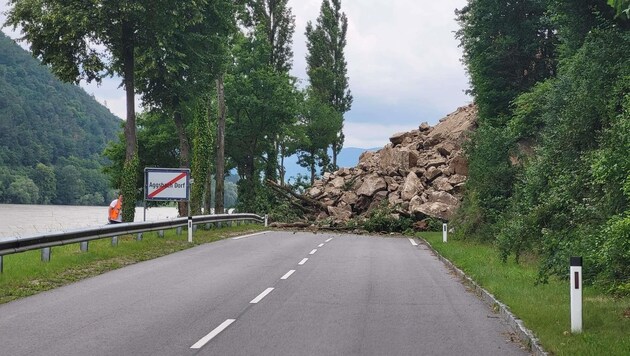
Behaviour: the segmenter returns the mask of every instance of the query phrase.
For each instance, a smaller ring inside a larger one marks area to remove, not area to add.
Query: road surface
[[[526,355],[519,345],[509,342],[509,328],[484,304],[461,284],[427,248],[406,238],[282,232],[275,231],[211,243],[120,269],[64,287],[0,306],[0,355],[446,355]]]

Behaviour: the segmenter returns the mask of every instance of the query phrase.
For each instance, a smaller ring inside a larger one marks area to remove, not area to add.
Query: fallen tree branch
[[[266,184],[275,190],[291,196],[308,205],[319,209],[320,210],[327,212],[327,206],[320,202],[311,198],[298,194],[294,192],[288,187],[282,186],[271,180],[266,180]]]

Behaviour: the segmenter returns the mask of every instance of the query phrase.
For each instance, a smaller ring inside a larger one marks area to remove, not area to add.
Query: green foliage
[[[341,118],[341,125],[335,135],[334,139],[330,144],[333,154],[333,161],[325,166],[325,170],[330,171],[336,170],[336,158],[343,146],[344,139],[343,130],[343,115],[350,110],[353,98],[349,89],[349,80],[347,74],[347,65],[344,52],[347,42],[346,38],[348,22],[346,15],[341,10],[341,0],[323,0],[318,17],[314,26],[309,20],[306,27],[307,47],[307,72],[313,93],[324,103],[332,107]],[[326,149],[323,153],[323,161],[327,160],[328,154]]]
[[[48,69],[3,34],[0,34],[0,165],[12,167],[34,167],[40,163],[49,166],[58,166],[60,158],[73,156],[85,159],[97,159],[108,141],[114,138],[119,128],[120,119],[117,118],[79,87],[62,83],[53,76]],[[52,196],[42,195],[42,199],[51,201]]]
[[[499,0],[472,0],[461,10],[456,13],[462,28],[456,33],[464,50],[464,59],[470,78],[472,86],[471,92],[474,96],[479,109],[479,119],[496,125],[501,124],[510,113],[510,103],[520,94],[532,87],[535,83],[554,74],[556,63],[554,45],[556,41],[546,9],[547,0],[522,0],[507,2]]]
[[[483,239],[492,239],[493,229],[489,228],[497,221],[509,203],[509,199],[512,194],[512,186],[515,175],[517,169],[510,163],[510,157],[512,153],[513,139],[505,129],[496,128],[486,124],[479,127],[473,135],[470,142],[466,148],[469,162],[469,176],[466,186],[466,194],[462,206],[457,215],[454,222],[458,227],[458,234],[465,236],[471,235]]]
[[[38,162],[32,175],[32,179],[37,186],[39,190],[39,199],[38,203],[43,204],[50,204],[52,200],[56,197],[56,179],[53,166],[47,166]]]
[[[36,204],[39,200],[39,190],[36,184],[29,178],[20,176],[14,181],[10,184],[5,194],[6,196],[7,202],[17,204]]]
[[[204,193],[211,194],[211,192],[205,192],[205,183],[209,176],[209,173],[212,162],[211,158],[212,156],[212,133],[206,112],[200,104],[199,109],[193,114],[194,133],[193,137],[193,158],[191,168],[191,173],[195,183],[192,185],[191,194],[191,210],[193,215],[197,215],[201,214],[201,209],[203,205]]]
[[[135,207],[137,203],[138,191],[136,182],[137,182],[139,167],[139,159],[137,153],[132,160],[126,161],[123,168],[123,172],[121,184],[121,194],[123,195],[122,214],[123,222],[133,222],[135,214]]]
[[[343,121],[343,117],[328,104],[321,101],[314,93],[311,89],[306,89],[305,98],[298,122],[294,129],[294,133],[298,139],[297,148],[298,158],[298,162],[301,166],[310,168],[310,184],[313,184],[316,174],[316,167],[325,168],[325,164],[327,155],[327,149],[336,140],[338,132],[342,129]]]
[[[630,18],[630,0],[608,0],[607,3],[614,8],[616,12],[616,16],[626,20]]]
[[[510,213],[506,214],[498,240],[504,259],[511,252],[518,257],[522,252],[533,249],[543,256],[540,278],[544,281],[551,274],[564,275],[566,260],[570,255],[583,255],[591,267],[586,280],[615,285],[615,275],[611,271],[618,257],[602,253],[602,247],[612,242],[623,256],[629,247],[619,243],[618,235],[602,235],[601,230],[608,230],[608,218],[628,210],[628,197],[622,194],[630,169],[630,160],[627,155],[630,145],[627,108],[621,111],[624,96],[627,107],[628,59],[623,53],[629,49],[628,36],[613,30],[592,32],[575,55],[564,63],[558,78],[546,85],[540,98],[545,98],[539,105],[543,127],[537,139],[540,143],[536,155],[527,164],[521,178],[517,183]]]
[[[629,204],[630,140],[629,92],[630,74],[630,37],[627,24],[614,19],[613,10],[601,1],[530,2],[519,7],[514,3],[500,3],[490,0],[475,0],[458,14],[463,27],[459,33],[480,113],[480,126],[466,150],[469,160],[469,177],[463,204],[456,218],[458,234],[496,242],[504,262],[513,254],[518,262],[524,254],[533,252],[540,256],[539,281],[547,281],[551,275],[565,276],[568,256],[582,255],[589,267],[585,275],[586,281],[604,284],[617,293],[627,288],[628,272],[622,265],[628,263],[627,222]],[[557,70],[542,71],[532,76],[518,76],[528,64],[554,63],[559,62]],[[542,38],[530,35],[543,29],[552,29],[554,36]],[[506,61],[513,53],[522,53],[521,60]],[[531,13],[524,11],[529,5],[537,8]],[[518,75],[506,75],[506,67]],[[522,41],[510,42],[519,36],[523,36]],[[503,27],[509,25],[514,27],[514,31]],[[499,15],[506,19],[496,20]]]
[[[372,210],[367,218],[362,224],[364,229],[370,232],[383,232],[388,233],[393,232],[397,232],[401,233],[411,229],[413,222],[410,218],[401,217],[390,208],[386,202]]]

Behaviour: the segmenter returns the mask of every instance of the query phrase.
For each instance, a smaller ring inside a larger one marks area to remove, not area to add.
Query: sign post
[[[145,168],[145,182],[144,186],[145,196],[145,217],[146,215],[146,201],[184,201],[188,202],[188,241],[192,243],[192,218],[190,210],[190,195],[192,179],[190,177],[190,169],[180,168]]]
[[[582,333],[582,257],[570,257],[570,293],[571,315],[571,333]]]

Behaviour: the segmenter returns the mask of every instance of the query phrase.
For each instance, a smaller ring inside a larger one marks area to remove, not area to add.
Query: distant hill
[[[0,32],[0,166],[32,166],[39,162],[45,164],[56,164],[59,158],[73,156],[81,158],[90,158],[100,154],[108,141],[115,139],[120,127],[121,120],[115,116],[78,86],[62,83],[45,67],[12,40]]]
[[[347,167],[347,168],[354,167],[358,164],[358,161],[361,154],[366,151],[376,151],[381,148],[373,148],[367,149],[361,148],[350,147],[342,149],[337,158],[337,164],[340,168]],[[299,174],[307,176],[309,175],[308,169],[300,166],[297,162],[298,160],[297,155],[285,158],[286,178],[288,179],[292,177],[295,177]]]
[[[122,121],[78,86],[62,83],[42,64],[0,31],[0,203],[71,204],[103,204],[109,197],[108,179],[101,171],[103,160],[101,154],[109,141],[117,139],[117,134],[121,129]]]

